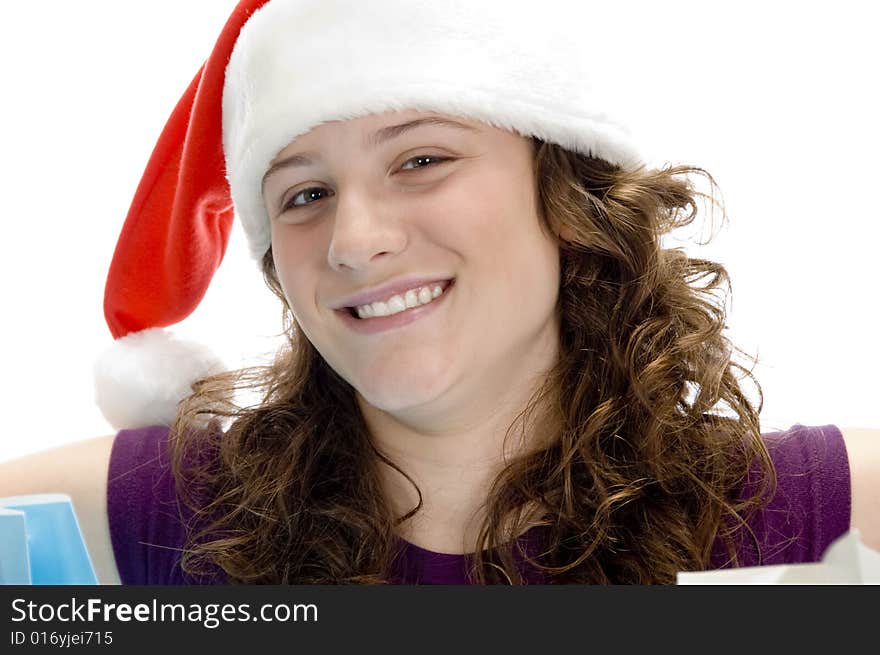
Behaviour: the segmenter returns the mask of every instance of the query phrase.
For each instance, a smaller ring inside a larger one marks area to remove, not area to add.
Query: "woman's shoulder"
[[[109,462],[107,493],[107,512],[112,544],[122,584],[148,585],[205,584],[211,581],[194,580],[183,572],[179,565],[181,553],[193,513],[179,497],[170,464],[169,427],[159,425],[119,431],[114,439]]]
[[[840,429],[835,425],[809,426],[797,423],[784,430],[762,431],[762,437],[774,466],[777,480],[776,491],[768,504],[748,520],[749,530],[741,530],[737,539],[737,552],[742,566],[806,563],[819,561],[830,544],[849,530],[851,515],[851,489],[850,472],[845,443]],[[756,466],[741,490],[741,496],[751,495],[758,486],[760,469]],[[723,568],[722,563],[728,560],[717,544],[713,556],[714,568]]]

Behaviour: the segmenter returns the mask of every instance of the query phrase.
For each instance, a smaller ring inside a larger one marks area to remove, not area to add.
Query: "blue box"
[[[0,584],[65,585],[97,585],[98,581],[76,515],[71,498],[65,494],[35,494],[0,498]]]

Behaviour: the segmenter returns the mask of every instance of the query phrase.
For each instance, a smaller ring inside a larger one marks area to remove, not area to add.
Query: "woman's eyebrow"
[[[370,137],[366,141],[366,146],[375,147],[387,141],[397,137],[410,130],[423,125],[437,125],[456,128],[476,133],[480,131],[476,128],[454,120],[440,117],[431,116],[417,119],[402,124],[389,126],[379,129]]]
[[[365,139],[365,146],[374,148],[411,130],[424,125],[437,125],[459,129],[479,134],[479,129],[454,120],[438,117],[424,117],[396,125],[388,126],[381,128]],[[308,165],[312,163],[312,159],[306,154],[295,154],[278,161],[269,168],[263,178],[263,185],[266,179],[279,170],[285,168]]]

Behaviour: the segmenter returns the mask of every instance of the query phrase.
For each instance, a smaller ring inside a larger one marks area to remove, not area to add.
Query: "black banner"
[[[766,653],[775,642],[790,652],[804,645],[813,651],[825,641],[836,650],[862,633],[875,646],[879,637],[871,622],[877,620],[880,598],[879,586],[570,586],[265,586],[261,587],[55,586],[0,586],[2,628],[0,654],[73,650],[101,652],[185,652],[197,648],[199,653],[251,653],[279,647],[286,653],[336,653],[346,649],[393,652],[451,649],[466,653],[479,646],[482,652],[531,652],[542,655],[547,647],[572,647],[578,652],[606,646],[625,651],[668,646],[679,651],[710,652],[717,646],[739,644],[738,650]]]

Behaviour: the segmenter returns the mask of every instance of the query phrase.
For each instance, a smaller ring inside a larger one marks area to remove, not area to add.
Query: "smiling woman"
[[[265,180],[264,195],[270,213],[273,267],[297,325],[333,370],[351,384],[368,420],[373,408],[394,413],[397,418],[424,433],[448,425],[477,425],[487,406],[525,406],[535,379],[549,371],[556,356],[559,327],[556,311],[559,283],[559,252],[555,236],[539,221],[534,182],[532,141],[511,132],[474,123],[467,132],[436,125],[415,127],[416,111],[377,114],[342,122],[328,122],[301,136],[277,155],[282,160],[303,151],[321,152],[320,166],[285,168]],[[275,211],[304,190],[325,195],[303,207]],[[410,170],[403,167],[424,152],[444,157],[446,163]],[[371,134],[380,133],[389,125],[397,132],[379,148],[362,149]],[[350,310],[359,307],[363,316],[352,319]],[[528,266],[511,267],[511,262],[529,262]],[[518,302],[523,296],[532,299],[526,306]],[[488,444],[488,435],[473,440]],[[406,132],[396,126],[412,124]]]
[[[855,525],[869,544],[880,547],[880,443],[875,432],[856,434],[828,425],[760,431],[761,387],[724,333],[726,316],[714,292],[729,281],[725,266],[664,245],[664,237],[696,220],[699,205],[698,178],[714,181],[701,167],[649,168],[616,113],[614,87],[592,77],[609,53],[566,20],[536,30],[530,9],[509,3],[306,0],[243,0],[230,18],[214,49],[168,121],[123,226],[108,277],[104,312],[121,351],[175,377],[133,391],[121,381],[148,379],[142,370],[120,374],[110,356],[103,410],[120,432],[102,445],[107,471],[107,535],[96,529],[125,584],[240,583],[264,584],[673,583],[679,571],[817,561],[834,540]],[[283,310],[284,346],[269,365],[223,372],[202,352],[191,353],[157,329],[180,321],[199,304],[223,256],[234,216],[241,220],[252,255]],[[259,403],[243,403],[240,391],[256,392]]]

